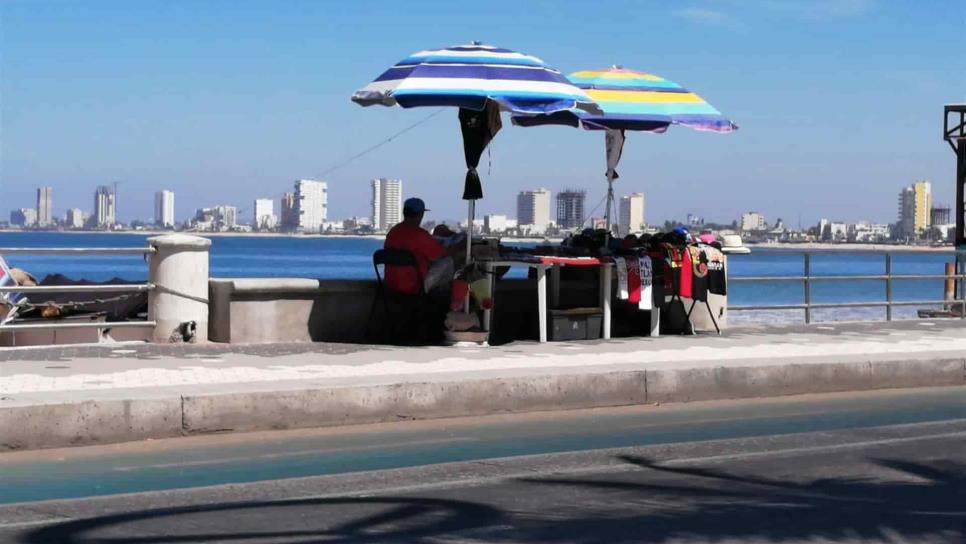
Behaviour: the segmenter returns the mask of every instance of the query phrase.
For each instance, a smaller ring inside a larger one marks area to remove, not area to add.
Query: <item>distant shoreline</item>
[[[769,242],[765,243],[746,243],[746,247],[753,251],[757,249],[780,250],[793,250],[797,251],[808,250],[852,252],[859,251],[870,251],[883,252],[890,251],[943,253],[956,251],[954,246],[928,246],[881,244],[853,243],[821,243],[813,242],[791,243],[780,243]]]
[[[383,240],[386,234],[337,234],[261,232],[205,232],[149,230],[135,231],[67,230],[62,231],[52,230],[34,230],[0,229],[0,233],[45,234],[63,234],[72,235],[91,234],[152,236],[168,234],[185,234],[203,237],[253,237],[276,238],[327,238],[368,239]],[[559,243],[563,238],[535,238],[505,237],[500,240],[510,243],[528,243],[537,242]]]
[[[184,234],[205,237],[255,237],[278,238],[343,238],[366,239],[384,239],[385,235],[379,234],[366,235],[356,234],[312,234],[290,233],[264,232],[202,232],[180,231],[149,230],[135,231],[111,231],[89,230],[70,230],[58,231],[6,229],[0,229],[0,233],[49,234],[81,235],[86,234],[154,236],[168,234]]]
[[[69,230],[59,231],[0,229],[1,234],[35,234],[39,233],[77,235],[86,234],[121,235],[153,236],[167,234],[186,234],[204,237],[245,237],[311,239],[362,239],[383,240],[386,234],[316,234],[265,232],[201,232],[152,230],[136,231],[87,231]],[[926,252],[939,253],[956,251],[954,246],[928,246],[883,244],[849,243],[792,242],[784,243],[770,242],[756,243],[748,242],[745,246],[753,251],[757,249],[799,251],[807,250],[849,252],[883,252],[887,251],[900,252]],[[555,244],[561,242],[562,238],[539,238],[501,237],[501,243],[546,243]]]

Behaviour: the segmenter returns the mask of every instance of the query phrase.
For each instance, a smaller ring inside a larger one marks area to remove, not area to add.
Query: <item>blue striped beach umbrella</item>
[[[546,114],[577,109],[598,114],[600,110],[586,92],[578,88],[558,71],[548,66],[539,58],[505,49],[474,43],[473,44],[416,52],[391,67],[371,83],[353,95],[352,100],[365,107],[376,104],[387,106],[398,105],[405,108],[425,106],[453,106],[478,111],[483,111],[488,103],[495,103],[501,110],[523,115]]]
[[[474,201],[482,197],[481,183],[476,169],[483,151],[501,127],[500,112],[505,111],[515,115],[545,115],[578,110],[593,113],[601,112],[586,92],[576,87],[558,71],[548,66],[537,57],[475,42],[471,44],[416,52],[399,62],[352,96],[352,101],[363,106],[377,105],[390,106],[398,105],[404,108],[452,106],[458,108],[467,167],[463,198],[469,201],[469,217],[468,230],[472,230]]]

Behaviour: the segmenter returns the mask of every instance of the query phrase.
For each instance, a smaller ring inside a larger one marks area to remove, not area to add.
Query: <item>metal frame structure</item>
[[[746,305],[728,306],[728,311],[789,310],[804,310],[805,324],[812,323],[812,309],[871,307],[886,307],[886,321],[891,321],[893,317],[893,308],[897,306],[914,306],[941,305],[960,308],[959,319],[966,319],[966,300],[961,295],[951,300],[932,300],[898,301],[893,300],[893,282],[899,281],[942,280],[955,279],[959,294],[963,293],[966,282],[966,275],[958,269],[956,275],[898,275],[893,273],[892,259],[895,252],[884,252],[885,275],[854,275],[816,276],[811,274],[811,257],[816,254],[829,254],[829,252],[815,251],[813,252],[788,252],[803,256],[803,276],[773,276],[729,277],[729,283],[767,283],[771,282],[802,283],[803,287],[804,302],[800,304]],[[885,300],[872,302],[813,303],[811,299],[811,283],[830,281],[882,281],[885,285]],[[962,255],[957,251],[957,259]]]
[[[156,321],[127,321],[121,322],[93,321],[89,323],[65,323],[50,319],[49,323],[14,324],[0,325],[0,333],[9,332],[39,330],[97,329],[99,339],[103,339],[105,332],[113,328],[155,328]],[[147,282],[137,284],[54,286],[32,286],[0,287],[0,293],[11,292],[23,293],[28,296],[33,293],[72,292],[104,292],[119,293],[150,292],[156,288],[154,284]],[[149,255],[155,253],[154,247],[134,248],[102,248],[0,248],[0,255],[19,254],[52,254],[71,255],[94,254],[129,255]]]
[[[945,105],[943,137],[957,156],[956,184],[955,223],[956,224],[955,243],[958,250],[966,250],[966,209],[964,209],[964,199],[966,199],[966,104]]]
[[[955,188],[955,233],[954,242],[957,250],[956,263],[956,274],[966,274],[966,206],[964,202],[966,198],[966,104],[951,104],[944,107],[944,119],[943,138],[950,146],[956,155],[957,162]],[[964,285],[958,282],[956,286],[957,290],[956,294],[958,298],[964,298]]]

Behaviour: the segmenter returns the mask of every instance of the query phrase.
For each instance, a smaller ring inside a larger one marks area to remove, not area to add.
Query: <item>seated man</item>
[[[461,248],[457,246],[445,247],[426,231],[420,227],[426,210],[423,200],[416,198],[410,198],[405,201],[403,208],[403,221],[392,228],[387,234],[384,245],[385,249],[407,250],[414,255],[420,276],[425,278],[432,263],[446,257],[451,257],[459,253]],[[386,285],[391,291],[408,294],[416,294],[421,291],[415,271],[408,267],[387,266],[385,273]]]

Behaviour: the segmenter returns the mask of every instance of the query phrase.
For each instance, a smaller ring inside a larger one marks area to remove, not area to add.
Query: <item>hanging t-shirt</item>
[[[646,255],[638,257],[640,276],[640,299],[638,305],[639,310],[649,310],[653,309],[653,270],[651,258]]]
[[[708,272],[707,257],[704,251],[699,246],[688,246],[688,253],[691,259],[693,275],[692,280],[692,293],[691,297],[694,301],[703,302],[707,302],[708,284]]]
[[[621,300],[627,300],[629,295],[628,290],[628,269],[626,260],[622,257],[617,257],[615,260],[615,266],[617,273],[618,281],[617,294],[617,298]]]
[[[639,304],[641,297],[641,273],[639,259],[626,259],[626,261],[628,272],[628,302],[634,304]]]
[[[725,269],[725,258],[723,253],[718,249],[712,246],[708,246],[703,249],[708,257],[708,289],[710,293],[720,295],[727,295],[727,281]]]
[[[678,284],[678,293],[681,297],[692,298],[693,292],[693,264],[691,254],[686,246],[681,253],[681,261],[680,274]]]

